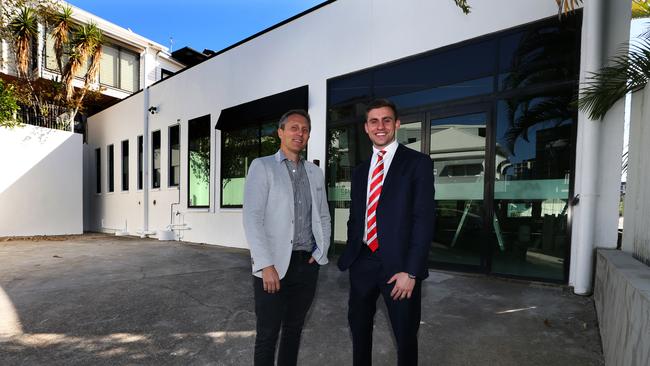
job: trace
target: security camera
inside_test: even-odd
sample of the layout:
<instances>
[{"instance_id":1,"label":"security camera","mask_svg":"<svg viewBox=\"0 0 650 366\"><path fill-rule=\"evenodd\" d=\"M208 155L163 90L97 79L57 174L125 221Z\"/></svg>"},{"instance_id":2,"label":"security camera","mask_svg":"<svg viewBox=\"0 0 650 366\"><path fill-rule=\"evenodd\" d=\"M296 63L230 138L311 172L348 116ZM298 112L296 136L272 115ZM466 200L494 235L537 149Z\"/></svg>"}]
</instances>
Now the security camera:
<instances>
[{"instance_id":1,"label":"security camera","mask_svg":"<svg viewBox=\"0 0 650 366\"><path fill-rule=\"evenodd\" d=\"M157 113L158 109L158 108L154 106L150 106L148 110L152 115Z\"/></svg>"}]
</instances>

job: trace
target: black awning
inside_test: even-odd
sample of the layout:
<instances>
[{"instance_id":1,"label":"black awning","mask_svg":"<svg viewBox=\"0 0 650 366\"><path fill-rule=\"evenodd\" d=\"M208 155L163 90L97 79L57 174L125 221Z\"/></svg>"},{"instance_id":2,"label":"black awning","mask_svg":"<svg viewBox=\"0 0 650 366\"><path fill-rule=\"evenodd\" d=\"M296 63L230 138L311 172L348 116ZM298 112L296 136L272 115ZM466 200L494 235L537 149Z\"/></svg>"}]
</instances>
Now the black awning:
<instances>
[{"instance_id":1,"label":"black awning","mask_svg":"<svg viewBox=\"0 0 650 366\"><path fill-rule=\"evenodd\" d=\"M297 88L276 94L259 99L222 110L215 128L224 131L237 129L263 121L280 117L289 110L294 109L308 109L308 85Z\"/></svg>"}]
</instances>

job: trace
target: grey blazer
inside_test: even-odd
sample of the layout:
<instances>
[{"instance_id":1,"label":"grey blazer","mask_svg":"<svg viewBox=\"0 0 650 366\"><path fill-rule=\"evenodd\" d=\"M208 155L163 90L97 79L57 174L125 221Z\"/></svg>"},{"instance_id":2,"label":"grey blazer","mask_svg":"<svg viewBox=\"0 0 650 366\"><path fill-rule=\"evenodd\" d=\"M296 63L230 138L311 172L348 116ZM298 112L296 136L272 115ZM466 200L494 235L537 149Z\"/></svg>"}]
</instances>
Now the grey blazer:
<instances>
[{"instance_id":1,"label":"grey blazer","mask_svg":"<svg viewBox=\"0 0 650 366\"><path fill-rule=\"evenodd\" d=\"M245 184L243 211L243 220L245 235L249 245L252 262L252 274L261 278L261 270L267 266L274 265L281 279L285 276L288 268L293 246L292 242L294 231L294 204L292 184L287 168L282 162L279 151L274 155L258 158L253 161L249 169ZM318 264L323 265L328 263L327 254L330 242L331 232L330 216L324 183L324 177L320 168L310 162L305 161L305 168L311 189L312 203L312 228L317 247L313 254Z\"/></svg>"}]
</instances>

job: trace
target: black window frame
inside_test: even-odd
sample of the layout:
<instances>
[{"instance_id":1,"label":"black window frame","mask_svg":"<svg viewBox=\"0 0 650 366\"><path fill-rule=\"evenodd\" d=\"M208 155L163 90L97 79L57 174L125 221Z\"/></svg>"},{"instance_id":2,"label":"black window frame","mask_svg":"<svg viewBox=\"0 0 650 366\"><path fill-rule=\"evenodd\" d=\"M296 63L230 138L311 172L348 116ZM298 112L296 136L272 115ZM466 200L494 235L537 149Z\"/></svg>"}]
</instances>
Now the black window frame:
<instances>
[{"instance_id":1,"label":"black window frame","mask_svg":"<svg viewBox=\"0 0 650 366\"><path fill-rule=\"evenodd\" d=\"M126 192L129 191L130 186L129 177L129 160L130 154L129 139L121 141L121 185L122 191Z\"/></svg>"},{"instance_id":2,"label":"black window frame","mask_svg":"<svg viewBox=\"0 0 650 366\"><path fill-rule=\"evenodd\" d=\"M211 199L212 176L211 172L212 168L210 164L211 157L210 154L210 149L212 145L211 122L211 114L206 115L188 120L187 143L187 153L186 157L187 166L186 170L187 174L187 197L186 195L187 203L187 207L193 209L200 209L209 208ZM208 141L208 205L191 205L191 190L192 186L190 180L192 176L191 171L191 162L190 155L192 151L192 143L190 139L192 136L192 124L202 122L207 123Z\"/></svg>"},{"instance_id":3,"label":"black window frame","mask_svg":"<svg viewBox=\"0 0 650 366\"><path fill-rule=\"evenodd\" d=\"M180 132L181 134L180 124L176 124L168 127L168 176L167 174L168 182L168 187L179 187L181 178L180 176L181 162L180 155L181 145L181 141ZM177 129L177 141L179 157L178 166L178 171L179 173L177 182L174 182L173 179L174 165L172 165L172 154L173 150L172 143L172 129Z\"/></svg>"},{"instance_id":4,"label":"black window frame","mask_svg":"<svg viewBox=\"0 0 650 366\"><path fill-rule=\"evenodd\" d=\"M161 134L160 130L151 131L151 189L157 189L161 188L162 178L161 174L162 162L162 155ZM160 158L160 165L158 169L155 168L155 156L156 144L159 151ZM156 183L156 172L158 175L157 186ZM156 136L157 138L157 145L156 142Z\"/></svg>"},{"instance_id":5,"label":"black window frame","mask_svg":"<svg viewBox=\"0 0 650 366\"><path fill-rule=\"evenodd\" d=\"M143 159L145 158L143 146L143 135L138 135L137 138L138 157L137 158L138 175L137 190L142 190L143 188L144 174L143 166L144 161Z\"/></svg>"},{"instance_id":6,"label":"black window frame","mask_svg":"<svg viewBox=\"0 0 650 366\"><path fill-rule=\"evenodd\" d=\"M114 144L109 144L107 147L107 184L108 182L107 192L111 193L114 192L115 165L114 162L115 161L114 156Z\"/></svg>"},{"instance_id":7,"label":"black window frame","mask_svg":"<svg viewBox=\"0 0 650 366\"><path fill-rule=\"evenodd\" d=\"M96 192L97 194L101 194L102 190L101 170L102 166L101 161L101 148L96 148L95 151L95 155L96 183Z\"/></svg>"}]
</instances>

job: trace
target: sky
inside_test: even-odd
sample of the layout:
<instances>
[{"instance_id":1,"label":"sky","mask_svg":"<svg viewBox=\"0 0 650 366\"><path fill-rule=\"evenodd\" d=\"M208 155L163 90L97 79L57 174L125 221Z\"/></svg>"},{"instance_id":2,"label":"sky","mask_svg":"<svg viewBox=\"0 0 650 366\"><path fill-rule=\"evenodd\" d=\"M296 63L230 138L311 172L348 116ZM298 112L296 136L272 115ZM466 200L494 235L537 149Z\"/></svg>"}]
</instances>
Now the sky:
<instances>
[{"instance_id":1,"label":"sky","mask_svg":"<svg viewBox=\"0 0 650 366\"><path fill-rule=\"evenodd\" d=\"M220 50L323 2L322 0L164 0L67 0L73 5L120 26L131 30L136 33L175 50L188 46L198 51L205 49Z\"/></svg>"}]
</instances>

